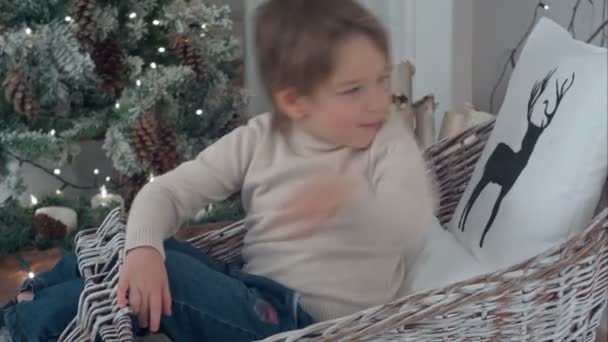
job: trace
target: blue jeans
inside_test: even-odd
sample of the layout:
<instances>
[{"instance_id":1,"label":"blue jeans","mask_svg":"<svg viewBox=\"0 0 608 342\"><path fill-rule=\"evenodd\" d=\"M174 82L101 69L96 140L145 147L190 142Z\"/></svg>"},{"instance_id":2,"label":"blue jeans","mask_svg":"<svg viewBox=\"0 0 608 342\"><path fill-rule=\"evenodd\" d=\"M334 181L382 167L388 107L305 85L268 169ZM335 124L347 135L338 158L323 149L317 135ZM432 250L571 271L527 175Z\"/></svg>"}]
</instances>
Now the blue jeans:
<instances>
[{"instance_id":1,"label":"blue jeans","mask_svg":"<svg viewBox=\"0 0 608 342\"><path fill-rule=\"evenodd\" d=\"M302 328L313 323L312 318L299 307L297 293L267 278L244 273L238 265L225 263L208 257L189 244L170 239L165 242L166 264L172 298L172 315L161 317L160 330L174 341L249 341L258 340L282 332ZM75 254L67 254L51 270L25 282L22 289L35 291L35 299L30 302L23 302L10 306L4 310L4 320L9 333L15 341L56 341L76 313L79 296L83 288L83 282L78 272ZM139 334L143 331L137 327L137 319L133 318L135 329Z\"/></svg>"}]
</instances>

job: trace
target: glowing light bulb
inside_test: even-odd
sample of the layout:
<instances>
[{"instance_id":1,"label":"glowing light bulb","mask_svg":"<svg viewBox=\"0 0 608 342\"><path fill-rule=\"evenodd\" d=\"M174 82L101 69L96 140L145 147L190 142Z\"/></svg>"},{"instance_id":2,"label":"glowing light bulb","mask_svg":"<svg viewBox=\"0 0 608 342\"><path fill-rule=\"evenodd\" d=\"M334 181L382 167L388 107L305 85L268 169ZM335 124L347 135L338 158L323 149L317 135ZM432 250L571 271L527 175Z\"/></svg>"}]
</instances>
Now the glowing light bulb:
<instances>
[{"instance_id":1,"label":"glowing light bulb","mask_svg":"<svg viewBox=\"0 0 608 342\"><path fill-rule=\"evenodd\" d=\"M129 18L134 19L137 17L137 13L133 12L129 14Z\"/></svg>"},{"instance_id":2,"label":"glowing light bulb","mask_svg":"<svg viewBox=\"0 0 608 342\"><path fill-rule=\"evenodd\" d=\"M53 172L55 175L59 175L61 174L61 170L57 168L56 169L55 168Z\"/></svg>"},{"instance_id":3,"label":"glowing light bulb","mask_svg":"<svg viewBox=\"0 0 608 342\"><path fill-rule=\"evenodd\" d=\"M28 278L31 279L35 278L35 273L30 271L28 274Z\"/></svg>"},{"instance_id":4,"label":"glowing light bulb","mask_svg":"<svg viewBox=\"0 0 608 342\"><path fill-rule=\"evenodd\" d=\"M203 114L203 110L202 109L198 109L197 111L196 109L196 114L197 116L201 116Z\"/></svg>"}]
</instances>

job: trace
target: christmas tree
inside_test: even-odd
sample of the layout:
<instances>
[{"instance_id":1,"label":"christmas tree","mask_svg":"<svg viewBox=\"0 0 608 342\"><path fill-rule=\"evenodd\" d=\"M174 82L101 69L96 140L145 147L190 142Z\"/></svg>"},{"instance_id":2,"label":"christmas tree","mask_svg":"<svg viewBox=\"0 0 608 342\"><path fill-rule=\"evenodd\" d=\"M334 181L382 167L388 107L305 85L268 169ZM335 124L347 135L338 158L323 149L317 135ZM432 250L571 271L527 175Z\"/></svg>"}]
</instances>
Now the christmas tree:
<instances>
[{"instance_id":1,"label":"christmas tree","mask_svg":"<svg viewBox=\"0 0 608 342\"><path fill-rule=\"evenodd\" d=\"M0 101L0 188L11 195L2 205L14 214L17 199L23 192L25 182L20 171L23 164L32 165L59 179L63 185L57 193L68 187L95 191L103 184L75 184L61 177L60 170L79 154L81 142L95 140L100 142L118 177L106 180L103 188L122 193L127 211L135 193L153 177L171 170L182 161L192 158L199 152L231 129L246 103L246 95L239 82L240 51L238 42L233 35L229 8L209 5L199 0L0 0L0 81L3 91Z\"/></svg>"}]
</instances>

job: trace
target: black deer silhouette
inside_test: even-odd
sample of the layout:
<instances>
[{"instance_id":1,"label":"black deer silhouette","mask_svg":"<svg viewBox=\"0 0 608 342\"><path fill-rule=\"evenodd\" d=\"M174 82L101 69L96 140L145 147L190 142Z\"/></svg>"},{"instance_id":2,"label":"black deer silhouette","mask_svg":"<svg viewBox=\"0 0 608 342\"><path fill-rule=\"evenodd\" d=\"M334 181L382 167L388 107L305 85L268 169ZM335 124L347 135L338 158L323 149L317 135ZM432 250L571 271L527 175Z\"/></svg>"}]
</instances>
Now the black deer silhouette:
<instances>
[{"instance_id":1,"label":"black deer silhouette","mask_svg":"<svg viewBox=\"0 0 608 342\"><path fill-rule=\"evenodd\" d=\"M498 144L486 163L482 177L472 193L460 217L459 226L460 230L464 232L467 219L470 211L481 193L489 183L494 183L500 186L501 190L494 204L491 215L486 225L480 240L479 246L483 247L484 240L499 210L501 203L516 181L526 166L537 142L543 132L551 122L564 96L574 83L575 73L571 73L573 78L564 80L560 85L559 79L555 81L556 95L553 111L549 111L549 100L543 101L546 120L539 125L533 124L532 119L535 105L548 86L550 79L558 69L554 68L541 80L536 82L532 88L528 103L527 116L528 126L522 141L520 151L516 152L510 147L502 142Z\"/></svg>"}]
</instances>

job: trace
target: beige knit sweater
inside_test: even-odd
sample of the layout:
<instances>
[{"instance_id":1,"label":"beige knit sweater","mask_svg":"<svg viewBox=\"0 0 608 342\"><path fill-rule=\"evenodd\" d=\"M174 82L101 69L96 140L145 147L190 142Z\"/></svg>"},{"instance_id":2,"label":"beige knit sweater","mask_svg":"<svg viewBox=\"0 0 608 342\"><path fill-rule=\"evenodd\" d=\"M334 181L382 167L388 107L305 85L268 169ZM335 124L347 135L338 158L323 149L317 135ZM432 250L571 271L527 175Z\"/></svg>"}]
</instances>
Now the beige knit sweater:
<instances>
[{"instance_id":1,"label":"beige knit sweater","mask_svg":"<svg viewBox=\"0 0 608 342\"><path fill-rule=\"evenodd\" d=\"M248 214L259 218L249 229L243 244L244 271L273 279L301 293L301 306L317 320L326 320L350 314L372 306L382 304L405 294L406 288L404 281L410 263L419 250L424 230L431 224L435 200L421 155L410 130L399 117L390 117L369 148L361 150L335 146L319 140L292 125L279 126L268 112L251 119L248 125L237 129L200 153L196 159L189 161L145 186L135 199L128 219L127 250L140 246L152 246L162 253L162 241L174 234L179 227L209 203L222 200L240 190L244 207ZM296 223L271 228L272 217L304 182L314 176L333 172L354 174L358 176L351 196L336 216L312 236L294 239L293 233L304 227Z\"/></svg>"}]
</instances>

